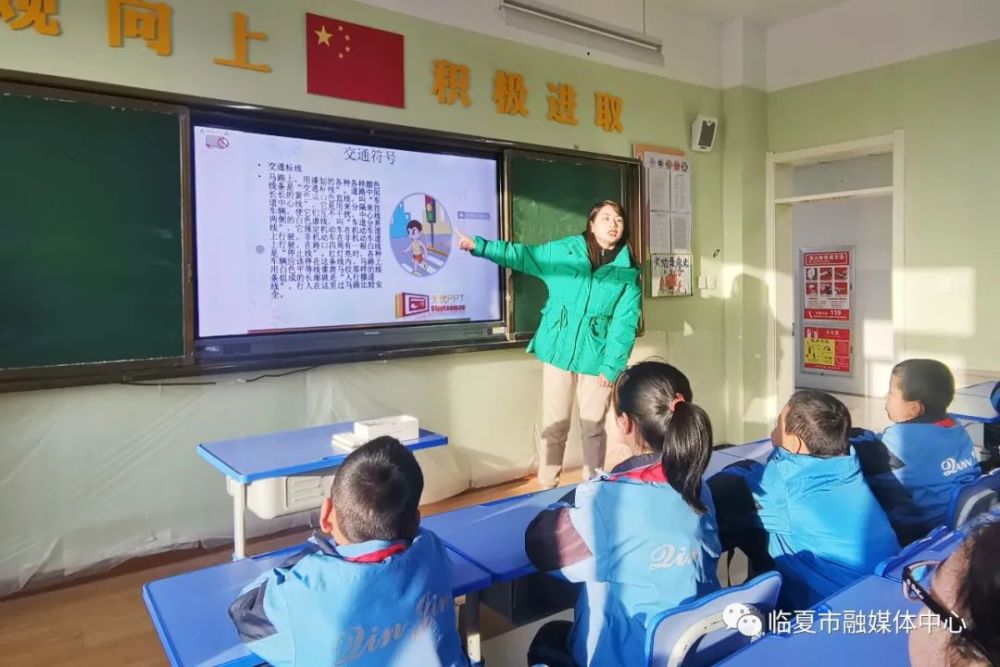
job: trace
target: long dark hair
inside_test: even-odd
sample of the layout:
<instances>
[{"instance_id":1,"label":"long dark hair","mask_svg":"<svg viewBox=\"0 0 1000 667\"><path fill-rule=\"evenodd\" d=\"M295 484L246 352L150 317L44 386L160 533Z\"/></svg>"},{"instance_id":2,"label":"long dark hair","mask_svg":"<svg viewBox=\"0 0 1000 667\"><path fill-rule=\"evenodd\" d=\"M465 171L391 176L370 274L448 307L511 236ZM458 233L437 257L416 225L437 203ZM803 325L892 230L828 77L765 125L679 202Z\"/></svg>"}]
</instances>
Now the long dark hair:
<instances>
[{"instance_id":1,"label":"long dark hair","mask_svg":"<svg viewBox=\"0 0 1000 667\"><path fill-rule=\"evenodd\" d=\"M966 550L968 566L959 583L957 599L958 604L982 648L988 654L984 656L959 634L951 635L951 647L959 656L968 660L981 661L985 656L992 665L1000 664L1000 570L996 564L996 557L1000 550L1000 521L994 520L981 524L969 535L961 548Z\"/></svg>"},{"instance_id":2,"label":"long dark hair","mask_svg":"<svg viewBox=\"0 0 1000 667\"><path fill-rule=\"evenodd\" d=\"M692 403L693 396L688 378L674 366L659 361L644 361L625 370L618 378L613 393L614 408L617 415L629 415L645 445L660 454L662 467L668 482L698 514L708 511L701 498L702 482L711 454L713 440L712 427L708 416L703 409Z\"/></svg>"},{"instance_id":3,"label":"long dark hair","mask_svg":"<svg viewBox=\"0 0 1000 667\"><path fill-rule=\"evenodd\" d=\"M629 242L629 228L628 219L621 204L613 200L604 200L595 204L588 215L587 224L583 232L591 265L594 269L599 266L602 248L597 241L591 229L591 225L594 221L599 211L605 206L610 206L615 210L616 214L622 217L624 221L622 234L615 246L615 250L624 247L623 251L628 252L631 264L637 264Z\"/></svg>"}]
</instances>

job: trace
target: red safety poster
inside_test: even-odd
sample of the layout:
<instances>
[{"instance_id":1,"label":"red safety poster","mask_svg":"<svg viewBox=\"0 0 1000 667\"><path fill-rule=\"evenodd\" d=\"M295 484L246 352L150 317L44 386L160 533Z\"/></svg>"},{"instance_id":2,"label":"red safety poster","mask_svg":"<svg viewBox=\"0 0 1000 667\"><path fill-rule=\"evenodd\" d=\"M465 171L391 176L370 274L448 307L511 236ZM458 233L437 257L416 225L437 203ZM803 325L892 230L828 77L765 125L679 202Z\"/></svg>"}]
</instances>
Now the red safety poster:
<instances>
[{"instance_id":1,"label":"red safety poster","mask_svg":"<svg viewBox=\"0 0 1000 667\"><path fill-rule=\"evenodd\" d=\"M851 329L844 327L829 327L805 326L803 342L803 364L804 368L845 373L851 373Z\"/></svg>"},{"instance_id":2,"label":"red safety poster","mask_svg":"<svg viewBox=\"0 0 1000 667\"><path fill-rule=\"evenodd\" d=\"M850 321L851 268L852 254L850 249L826 250L808 251L802 253L802 274L804 281L804 320L821 320Z\"/></svg>"}]
</instances>

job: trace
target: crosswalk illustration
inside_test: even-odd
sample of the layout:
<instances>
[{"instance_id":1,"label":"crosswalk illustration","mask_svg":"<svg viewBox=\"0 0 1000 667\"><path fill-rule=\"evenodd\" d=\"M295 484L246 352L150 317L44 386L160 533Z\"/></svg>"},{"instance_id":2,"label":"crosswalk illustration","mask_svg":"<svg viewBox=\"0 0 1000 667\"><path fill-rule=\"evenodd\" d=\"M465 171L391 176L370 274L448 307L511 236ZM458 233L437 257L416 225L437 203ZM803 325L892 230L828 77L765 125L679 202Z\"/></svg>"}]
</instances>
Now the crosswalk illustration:
<instances>
[{"instance_id":1,"label":"crosswalk illustration","mask_svg":"<svg viewBox=\"0 0 1000 667\"><path fill-rule=\"evenodd\" d=\"M444 265L447 258L447 255L428 247L428 252L424 255L423 259L425 266L418 265L417 271L415 275L432 275L441 269ZM414 274L412 255L406 254L404 259L401 263L403 269L409 273Z\"/></svg>"}]
</instances>

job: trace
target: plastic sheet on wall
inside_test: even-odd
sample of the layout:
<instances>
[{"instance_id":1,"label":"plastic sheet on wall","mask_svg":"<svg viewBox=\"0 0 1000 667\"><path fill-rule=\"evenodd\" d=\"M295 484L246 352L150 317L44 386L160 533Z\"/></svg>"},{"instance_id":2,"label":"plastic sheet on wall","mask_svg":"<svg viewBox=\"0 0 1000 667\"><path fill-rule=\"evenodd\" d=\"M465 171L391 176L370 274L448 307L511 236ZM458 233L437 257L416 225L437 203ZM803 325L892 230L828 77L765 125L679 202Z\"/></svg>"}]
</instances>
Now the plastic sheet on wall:
<instances>
[{"instance_id":1,"label":"plastic sheet on wall","mask_svg":"<svg viewBox=\"0 0 1000 667\"><path fill-rule=\"evenodd\" d=\"M198 544L217 545L232 537L231 503L222 476L194 453L197 443L394 413L416 414L424 427L449 435L450 446L417 452L425 477L424 502L436 502L474 486L497 484L534 472L536 464L533 432L540 396L540 365L522 349L332 366L251 383L233 375L208 378L218 383L206 386L135 386L109 385L0 395L0 579L0 596L14 592L39 575L77 573L98 566L109 566L130 558ZM264 522L249 514L248 536L260 535L310 523L309 513ZM664 354L663 337L648 331L632 358ZM569 466L579 465L579 440L574 427L566 460Z\"/></svg>"}]
</instances>

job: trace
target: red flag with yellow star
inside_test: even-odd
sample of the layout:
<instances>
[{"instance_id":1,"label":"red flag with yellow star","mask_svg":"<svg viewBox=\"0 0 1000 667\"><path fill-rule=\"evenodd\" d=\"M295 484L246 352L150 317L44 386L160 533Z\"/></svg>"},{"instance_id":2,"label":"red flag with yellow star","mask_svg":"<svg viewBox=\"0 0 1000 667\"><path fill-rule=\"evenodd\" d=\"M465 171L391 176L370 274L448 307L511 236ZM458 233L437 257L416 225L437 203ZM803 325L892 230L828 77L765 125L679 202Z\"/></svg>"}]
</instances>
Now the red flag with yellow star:
<instances>
[{"instance_id":1,"label":"red flag with yellow star","mask_svg":"<svg viewBox=\"0 0 1000 667\"><path fill-rule=\"evenodd\" d=\"M404 35L308 13L307 17L306 38L307 91L310 93L400 108L404 108Z\"/></svg>"}]
</instances>

